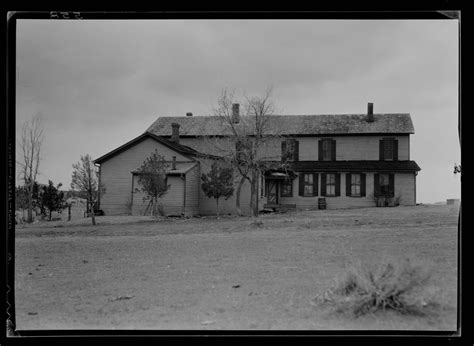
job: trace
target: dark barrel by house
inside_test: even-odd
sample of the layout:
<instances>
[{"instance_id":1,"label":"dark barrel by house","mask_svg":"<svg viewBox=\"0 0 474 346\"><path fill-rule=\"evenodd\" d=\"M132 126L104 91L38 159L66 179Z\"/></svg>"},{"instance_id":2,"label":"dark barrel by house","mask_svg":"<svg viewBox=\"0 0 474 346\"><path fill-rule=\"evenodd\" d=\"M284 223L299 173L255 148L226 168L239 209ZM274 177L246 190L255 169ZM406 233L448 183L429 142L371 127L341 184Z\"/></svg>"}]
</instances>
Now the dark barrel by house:
<instances>
[{"instance_id":1,"label":"dark barrel by house","mask_svg":"<svg viewBox=\"0 0 474 346\"><path fill-rule=\"evenodd\" d=\"M326 209L326 199L324 198L318 198L318 209Z\"/></svg>"}]
</instances>

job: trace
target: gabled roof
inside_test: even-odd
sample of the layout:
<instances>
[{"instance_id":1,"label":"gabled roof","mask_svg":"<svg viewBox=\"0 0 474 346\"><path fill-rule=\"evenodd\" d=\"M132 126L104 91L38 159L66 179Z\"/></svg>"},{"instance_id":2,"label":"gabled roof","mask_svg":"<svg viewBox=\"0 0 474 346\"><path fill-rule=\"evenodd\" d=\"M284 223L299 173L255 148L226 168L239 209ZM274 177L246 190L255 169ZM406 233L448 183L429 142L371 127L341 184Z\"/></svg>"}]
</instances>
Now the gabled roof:
<instances>
[{"instance_id":1,"label":"gabled roof","mask_svg":"<svg viewBox=\"0 0 474 346\"><path fill-rule=\"evenodd\" d=\"M374 114L374 122L367 122L367 114L340 114L318 115L271 115L266 133L269 135L281 135L285 136L306 135L335 135L339 134L343 135L358 134L414 134L414 128L409 113L398 114ZM177 117L160 117L146 130L156 135L169 137L171 134L171 123L178 123L180 126L180 136L204 136L231 135L222 119L216 116L181 116Z\"/></svg>"},{"instance_id":2,"label":"gabled roof","mask_svg":"<svg viewBox=\"0 0 474 346\"><path fill-rule=\"evenodd\" d=\"M171 141L165 138L161 137L149 132L146 132L141 135L135 138L121 146L100 157L93 162L96 163L101 163L126 150L132 146L148 138L150 138L162 144L171 149L188 157L194 156L201 154L195 150L191 148Z\"/></svg>"},{"instance_id":3,"label":"gabled roof","mask_svg":"<svg viewBox=\"0 0 474 346\"><path fill-rule=\"evenodd\" d=\"M296 171L317 171L352 172L356 171L375 172L383 171L388 172L411 172L420 171L421 169L415 161L370 161L300 161L291 163L291 168Z\"/></svg>"}]
</instances>

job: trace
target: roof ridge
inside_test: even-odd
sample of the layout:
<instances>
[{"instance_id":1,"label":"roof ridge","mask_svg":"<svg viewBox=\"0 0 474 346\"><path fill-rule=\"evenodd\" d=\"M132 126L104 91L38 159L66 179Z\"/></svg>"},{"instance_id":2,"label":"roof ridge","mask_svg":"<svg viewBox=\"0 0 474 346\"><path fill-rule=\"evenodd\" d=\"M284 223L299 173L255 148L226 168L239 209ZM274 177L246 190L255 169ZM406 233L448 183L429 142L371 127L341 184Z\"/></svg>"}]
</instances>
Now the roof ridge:
<instances>
[{"instance_id":1,"label":"roof ridge","mask_svg":"<svg viewBox=\"0 0 474 346\"><path fill-rule=\"evenodd\" d=\"M331 113L309 114L298 114L295 113L291 114L270 114L267 116L366 116L368 113ZM193 115L192 117L179 115L180 116L156 116L161 119L168 118L178 118L182 119L201 118L207 117L208 118L218 118L218 115ZM396 112L394 113L374 113L374 115L410 115L410 112ZM249 115L241 114L240 117L253 116Z\"/></svg>"}]
</instances>

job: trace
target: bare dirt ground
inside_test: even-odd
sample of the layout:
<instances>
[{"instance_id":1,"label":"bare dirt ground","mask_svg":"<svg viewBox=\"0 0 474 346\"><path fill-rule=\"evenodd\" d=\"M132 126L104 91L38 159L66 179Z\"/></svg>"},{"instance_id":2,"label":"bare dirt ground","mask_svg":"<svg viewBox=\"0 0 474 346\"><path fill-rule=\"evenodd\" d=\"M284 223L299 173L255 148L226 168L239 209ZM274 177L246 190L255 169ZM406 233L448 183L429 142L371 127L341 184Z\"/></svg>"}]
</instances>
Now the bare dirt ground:
<instances>
[{"instance_id":1,"label":"bare dirt ground","mask_svg":"<svg viewBox=\"0 0 474 346\"><path fill-rule=\"evenodd\" d=\"M93 227L86 218L71 225L66 222L44 223L17 229L15 280L17 330L64 329L236 330L455 330L457 309L457 233L458 207L421 205L416 207L374 208L342 210L308 211L275 215L265 215L257 219L241 217L186 219L153 221L149 218L97 217L98 225ZM374 266L385 258L401 259L407 256L420 260L433 270L432 285L439 291L442 307L438 313L427 316L402 316L395 313L385 312L354 318L334 314L313 304L313 297L334 285L335 279L344 273L351 262L358 261Z\"/></svg>"}]
</instances>

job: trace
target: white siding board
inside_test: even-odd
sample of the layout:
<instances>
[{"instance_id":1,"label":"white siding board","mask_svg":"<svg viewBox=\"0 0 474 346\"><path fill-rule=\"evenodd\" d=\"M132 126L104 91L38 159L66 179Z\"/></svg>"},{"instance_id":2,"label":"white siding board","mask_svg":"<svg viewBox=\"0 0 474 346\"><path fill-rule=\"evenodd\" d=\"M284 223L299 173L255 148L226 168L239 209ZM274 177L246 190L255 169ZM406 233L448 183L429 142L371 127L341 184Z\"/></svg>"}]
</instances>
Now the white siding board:
<instances>
[{"instance_id":1,"label":"white siding board","mask_svg":"<svg viewBox=\"0 0 474 346\"><path fill-rule=\"evenodd\" d=\"M195 165L191 170L187 172L186 177L186 192L185 196L186 200L185 205L185 216L192 216L199 213L199 198L200 176L200 165Z\"/></svg>"},{"instance_id":2,"label":"white siding board","mask_svg":"<svg viewBox=\"0 0 474 346\"><path fill-rule=\"evenodd\" d=\"M165 215L181 215L184 211L183 207L184 187L184 181L181 177L177 176L169 176L168 179L169 191L161 198L161 202L164 208L163 208ZM139 189L137 191L135 190L133 194L133 200L132 215L144 215L149 202L147 201L143 201L143 197L147 195L143 192L142 192L138 183L138 177L134 175L134 187ZM150 213L150 210L147 211Z\"/></svg>"},{"instance_id":3,"label":"white siding board","mask_svg":"<svg viewBox=\"0 0 474 346\"><path fill-rule=\"evenodd\" d=\"M173 156L176 156L177 161L191 161L190 159L174 151L154 140L149 137L107 160L101 164L101 181L104 185L106 190L101 196L100 206L106 215L130 214L130 210L126 206L130 204L132 177L131 171L139 167L147 157L157 149L159 154L165 157L165 159L171 161Z\"/></svg>"}]
</instances>

